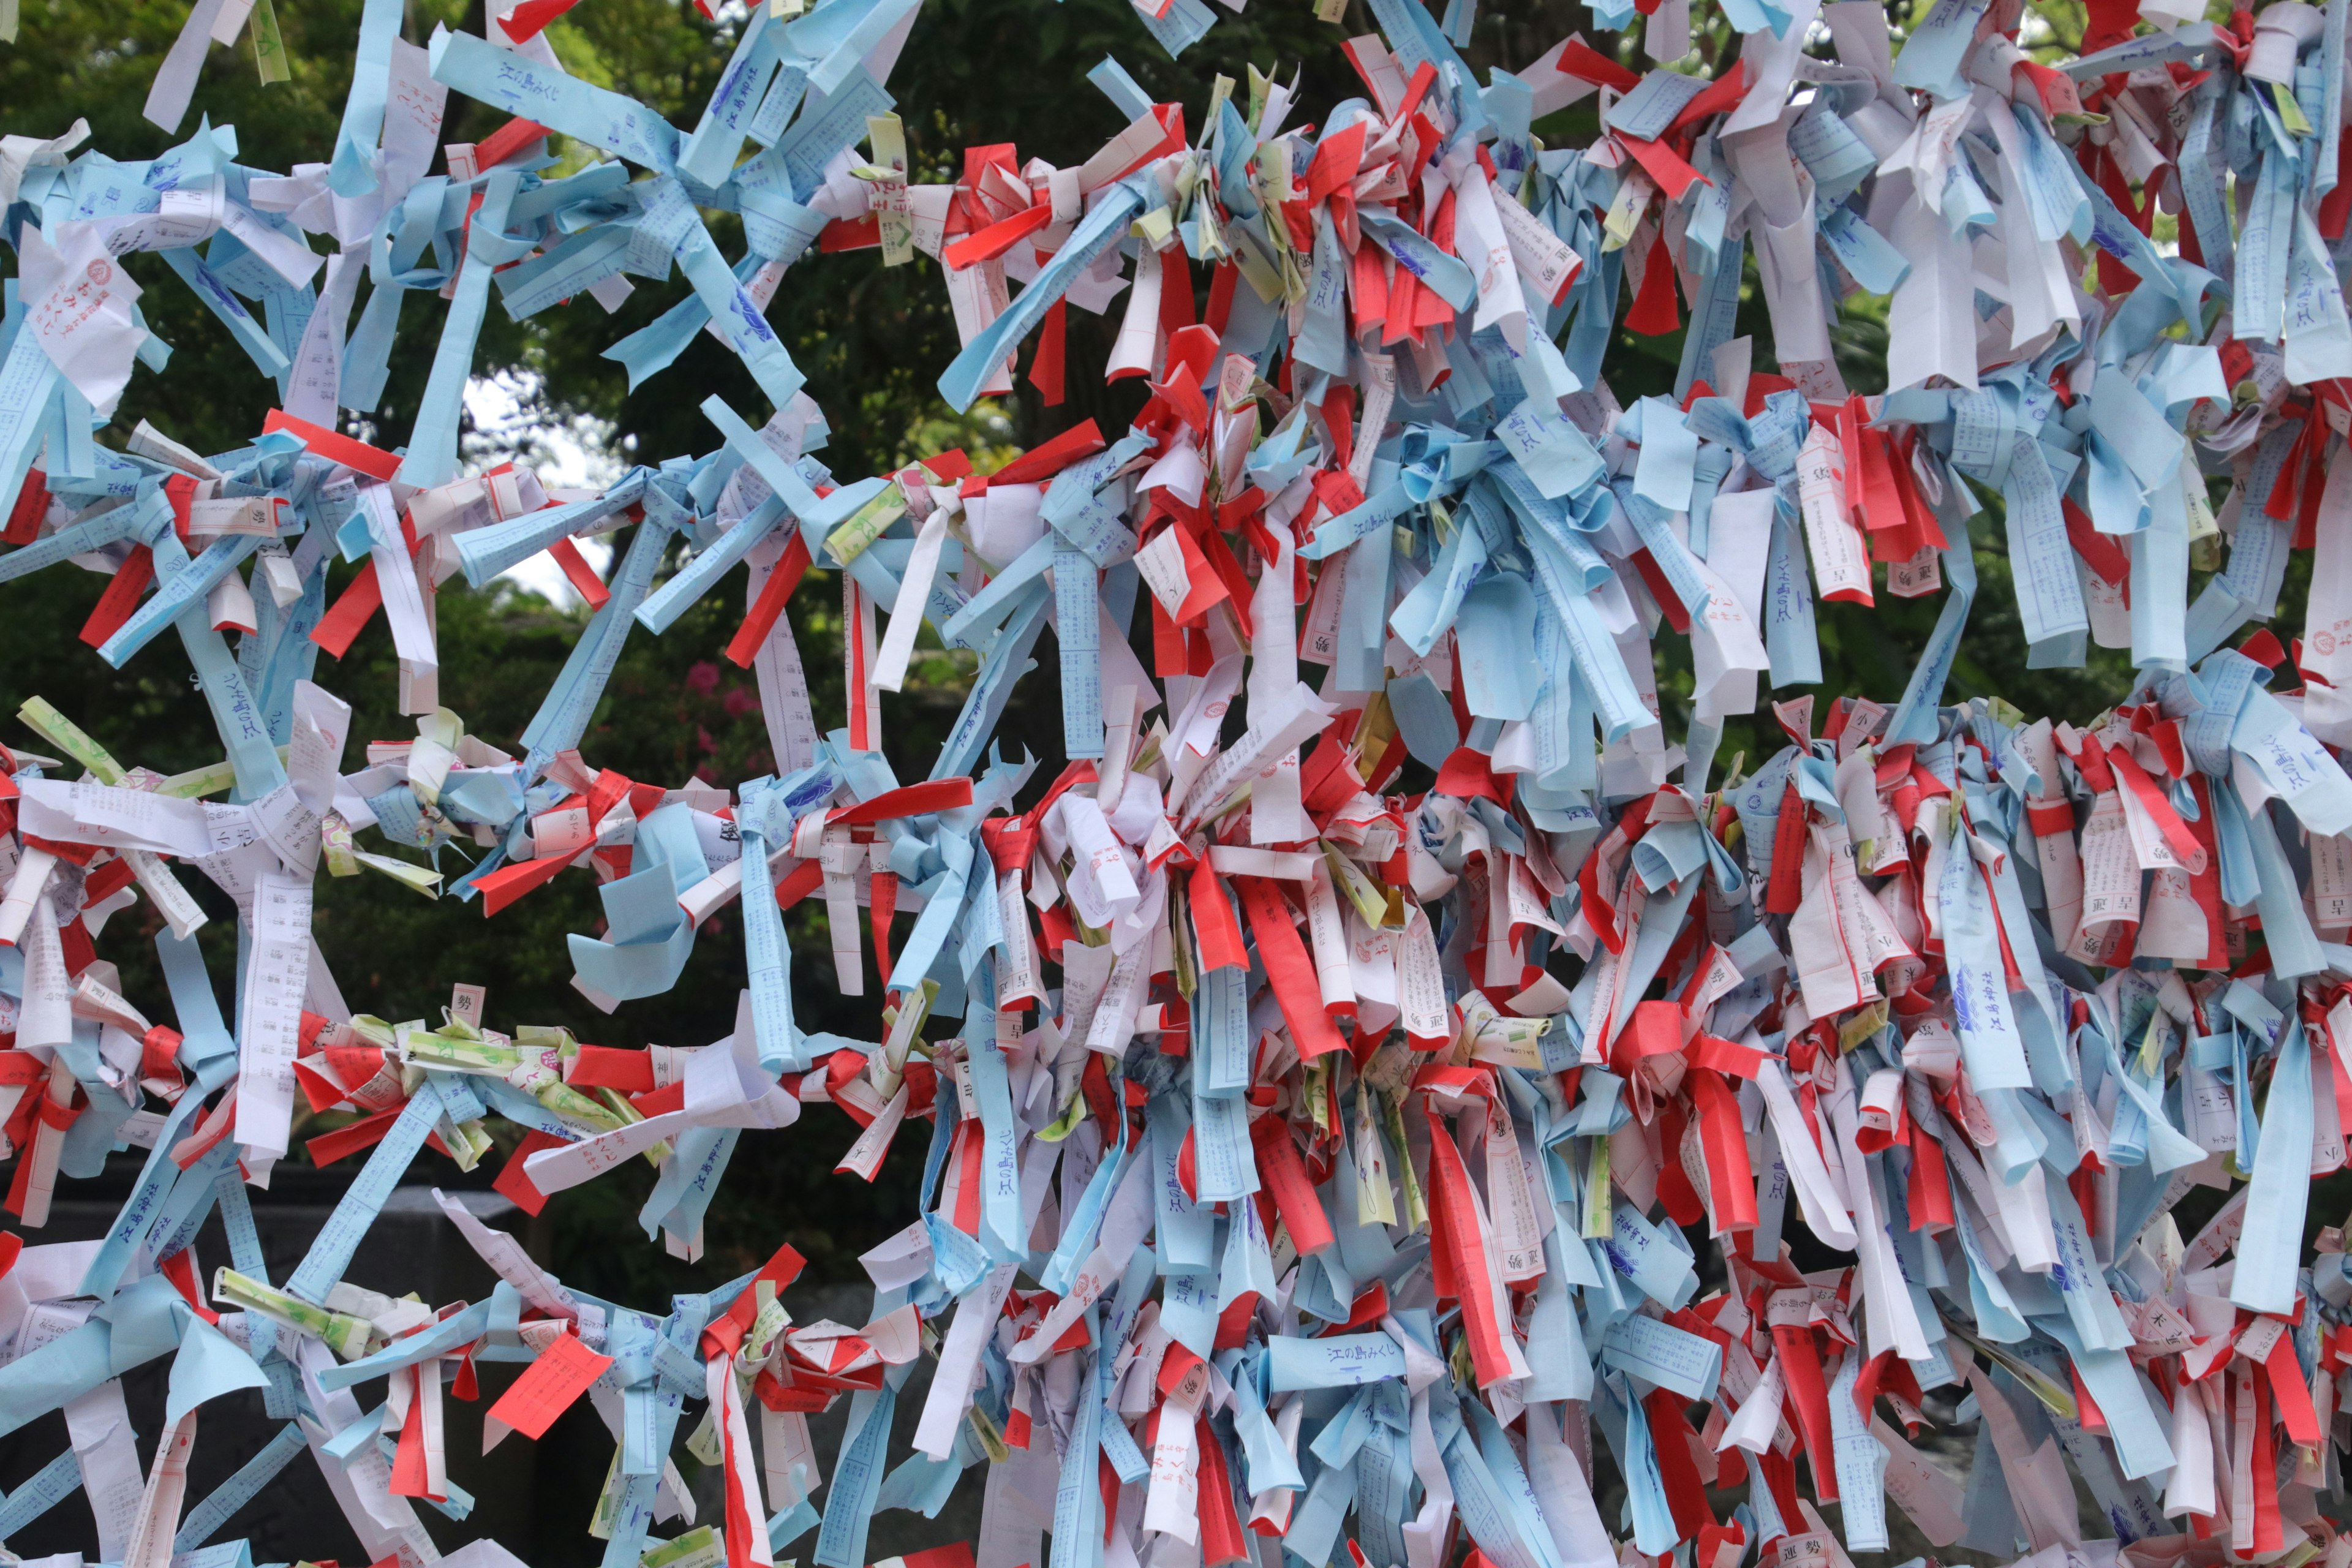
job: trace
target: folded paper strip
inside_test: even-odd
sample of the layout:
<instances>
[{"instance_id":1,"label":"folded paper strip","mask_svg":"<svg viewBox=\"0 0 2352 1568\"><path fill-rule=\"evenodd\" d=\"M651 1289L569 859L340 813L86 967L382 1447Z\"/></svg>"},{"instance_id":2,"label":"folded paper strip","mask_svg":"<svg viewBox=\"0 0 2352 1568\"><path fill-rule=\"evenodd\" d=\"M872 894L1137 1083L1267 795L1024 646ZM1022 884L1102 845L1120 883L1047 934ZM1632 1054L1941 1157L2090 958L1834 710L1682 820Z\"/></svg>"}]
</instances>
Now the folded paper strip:
<instances>
[{"instance_id":1,"label":"folded paper strip","mask_svg":"<svg viewBox=\"0 0 2352 1568\"><path fill-rule=\"evenodd\" d=\"M2095 0L2075 57L2011 0L1937 0L1899 40L1876 0L1719 0L1737 53L1694 72L1689 0L1594 7L1622 51L1575 38L1482 86L1461 57L1477 6L1372 0L1379 30L1343 46L1364 89L1308 125L1291 89L1254 71L1200 106L1156 103L1107 59L1109 142L1072 167L975 147L953 185L912 184L887 79L918 8L907 0L753 5L693 130L566 73L541 33L564 0L410 44L390 0L369 0L331 160L256 171L218 126L144 163L24 136L0 142L17 273L0 341L0 589L66 561L112 575L83 639L118 668L171 631L220 728L222 763L169 777L112 755L38 696L0 763L0 1138L10 1211L37 1234L60 1184L143 1149L134 1192L98 1244L0 1246L0 1434L62 1409L72 1447L0 1503L0 1541L83 1489L107 1563L250 1568L236 1510L308 1449L371 1562L439 1560L415 1510L470 1507L443 1422L487 1363L524 1365L488 1410L488 1441L536 1438L584 1395L616 1447L586 1524L610 1568L862 1567L877 1509L936 1514L973 1466L988 1472L980 1537L900 1560L921 1568L1365 1568L1828 1565L1909 1539L2042 1564L2352 1562L2341 1468L2352 1266L2311 1184L2347 1165L2352 1049L2352 331L2343 299L2346 0L2236 11ZM453 1195L441 1207L500 1281L487 1301L426 1303L344 1279L370 1221L428 1147L528 1209L634 1160L660 1173L640 1221L682 1258L744 1136L824 1137L856 1177L922 1147L919 1213L863 1258L875 1295L863 1325L793 1319L799 1256L653 1312L571 1289ZM823 402L763 314L811 247L941 267L964 347L939 387L959 411L1026 376L1059 405L1068 306L1118 319L1108 375L1146 383L1129 429L1078 424L986 475L958 451L857 479L827 471ZM499 912L572 869L596 878L604 926L569 940L583 1018L669 991L718 910L744 945L735 1028L708 1045L615 1051L553 1023L492 1027L481 989L458 984L439 1024L351 1015L310 929L320 867ZM459 461L457 411L486 315L604 305L677 267L687 298L609 353L642 383L707 330L744 360L768 416L705 402L714 444L582 491ZM632 781L581 749L626 638L661 635L742 564L746 616L725 654L756 673L776 772L729 786ZM519 737L473 735L444 693L433 603L548 552L589 605L572 658ZM121 256L159 251L279 393L250 446L203 455L115 409L163 358ZM2032 666L2126 649L2135 685L2080 725L1947 692L1978 589L1976 535L2006 556ZM1915 673L1884 701L1822 692L1816 605L1944 595ZM270 1279L247 1198L324 1111L307 1155L358 1173L299 1268ZM900 780L878 729L925 626L978 669L929 777ZM348 759L352 710L313 679L383 616L415 733ZM408 293L444 297L420 419L398 451L362 443L340 420L378 405ZM853 677L841 727L820 731L785 605L811 572L838 579ZM879 1001L873 1040L800 1026L782 910L820 902L837 991ZM184 1495L202 1405L257 1398L282 1431L212 1496ZM1050 626L1065 742L1058 773L991 744ZM159 915L171 1023L126 999L103 931L141 898ZM1886 298L1886 393L1850 394L1827 325L1851 295ZM1604 375L1616 332L1685 329L1672 394L1619 402ZM149 117L179 126L224 5L202 0L158 75ZM198 952L192 869L236 902L235 1016ZM120 1378L169 1357L168 1430L143 1476ZM430 173L450 91L517 117ZM1718 740L1771 690L1785 746L1718 769ZM1670 739L1656 678L1658 638L1688 638L1695 689ZM2293 552L2312 552L2304 636L2272 632ZM1533 122L1592 98L1592 145L1544 147ZM1171 50L1215 17L1180 0L1137 10ZM1975 1425L1964 1476L1932 1452L1931 1415ZM1774 371L1734 326L1751 258ZM899 1392L930 1363L911 1448L892 1448ZM217 1208L232 1255L204 1272L191 1244ZM725 1479L700 1521L678 1448ZM818 1454L807 1418L847 1400L840 1450ZM719 251L710 213L740 214L746 254ZM549 136L605 153L557 176ZM605 581L579 542L626 532Z\"/></svg>"}]
</instances>

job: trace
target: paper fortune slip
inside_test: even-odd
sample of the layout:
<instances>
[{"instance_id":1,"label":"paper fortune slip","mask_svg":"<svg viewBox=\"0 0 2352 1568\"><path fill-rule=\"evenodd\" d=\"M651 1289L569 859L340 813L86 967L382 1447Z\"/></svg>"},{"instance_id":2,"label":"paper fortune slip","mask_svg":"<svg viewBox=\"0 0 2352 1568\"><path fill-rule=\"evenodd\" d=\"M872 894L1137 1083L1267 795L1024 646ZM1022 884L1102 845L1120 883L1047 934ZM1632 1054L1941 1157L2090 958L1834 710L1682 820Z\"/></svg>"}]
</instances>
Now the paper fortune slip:
<instances>
[{"instance_id":1,"label":"paper fortune slip","mask_svg":"<svg viewBox=\"0 0 2352 1568\"><path fill-rule=\"evenodd\" d=\"M1702 58L1690 0L1619 1L1518 71L1468 66L1476 1L1370 0L1377 32L1331 42L1362 89L1327 110L1252 67L1198 103L1158 103L1108 58L1098 147L967 149L955 184L920 183L892 75L915 0L775 0L729 17L717 87L692 129L567 72L540 34L570 0L410 41L392 0L367 0L336 144L283 174L244 166L226 126L127 163L61 135L0 139L15 277L0 346L0 599L68 561L110 579L81 637L108 666L184 658L222 741L218 763L173 776L106 751L56 694L24 693L0 760L0 1152L17 1234L0 1239L0 1435L62 1411L70 1447L0 1501L0 1542L81 1492L103 1563L249 1565L224 1527L290 1464L320 1468L369 1563L439 1561L418 1510L471 1508L446 1418L500 1366L488 1439L537 1438L583 1400L614 1446L578 1518L611 1568L866 1568L875 1514L982 1495L980 1531L878 1568L1826 1567L1913 1539L2006 1563L2344 1564L2352 1264L2312 1184L2346 1167L2352 1066L2352 325L2346 310L2346 4L2089 5L2078 48L2016 3L1719 0ZM732 1159L813 1137L848 1179L920 1161L918 1212L860 1258L874 1289L862 1322L796 1319L799 1254L658 1310L579 1291L449 1194L438 1205L498 1279L487 1300L435 1301L345 1274L377 1212L419 1162L482 1167L526 1210L639 1161L657 1172L641 1222L688 1260ZM809 381L764 313L811 247L940 270L962 345L937 385L955 411L1028 381L1062 407L1069 309L1107 318L1110 378L1145 385L1128 429L1070 422L990 473L956 450L864 477L826 468L827 416L859 390ZM457 413L485 321L618 299L677 266L681 297L608 352L642 384L708 331L744 361L761 405L703 401L709 442L584 491L460 459ZM513 1020L462 973L435 1020L352 1015L312 927L320 874L499 913L562 876L596 878L603 928L569 937L578 1016ZM666 634L742 566L745 616L723 651L756 674L776 772L724 784L632 780L583 747L626 640ZM545 552L588 604L570 660L520 733L475 733L435 605ZM205 454L117 409L165 367L124 257L157 252L277 390L249 445ZM2104 712L2044 717L1949 689L1979 597L1978 539L2005 558L2030 665L2079 668L2095 644L2136 671ZM733 905L743 952L735 1026L719 1040L626 1051L592 1044L599 1016L670 992L714 913ZM1818 604L1939 599L1901 690L1823 691ZM977 668L927 776L902 779L879 743L924 626ZM247 1194L290 1157L356 1172L305 1258L272 1279ZM177 135L212 42L250 25L266 80L285 74L273 10L199 0L157 72L147 117ZM385 636L413 734L361 739L316 662ZM186 1495L197 1426L215 1400L260 1401L279 1433L210 1496ZM141 1174L102 1240L40 1242L59 1184L136 1146ZM816 713L787 605L811 583L840 599L847 705ZM396 348L429 354L429 392L398 450L355 438ZM1847 387L1829 323L1850 297L1884 301L1885 393ZM1024 676L1059 701L1062 756L1008 761L995 731ZM150 902L167 995L125 994L110 917ZM1683 334L1673 379L1609 381L1618 332ZM194 877L235 903L235 975L206 973ZM872 1002L870 1038L803 1027L795 987ZM1171 53L1202 42L1214 11L1137 0L1137 25ZM478 143L436 148L452 92L513 117ZM166 1427L134 1430L121 1377L166 1363ZM1577 147L1532 128L1590 98L1599 133ZM1728 720L1778 729L1770 754L1717 757ZM796 904L822 910L831 963L787 940ZM1750 265L1769 338L1736 335ZM2276 626L2294 566L2307 621ZM231 1256L194 1255L215 1210Z\"/></svg>"}]
</instances>

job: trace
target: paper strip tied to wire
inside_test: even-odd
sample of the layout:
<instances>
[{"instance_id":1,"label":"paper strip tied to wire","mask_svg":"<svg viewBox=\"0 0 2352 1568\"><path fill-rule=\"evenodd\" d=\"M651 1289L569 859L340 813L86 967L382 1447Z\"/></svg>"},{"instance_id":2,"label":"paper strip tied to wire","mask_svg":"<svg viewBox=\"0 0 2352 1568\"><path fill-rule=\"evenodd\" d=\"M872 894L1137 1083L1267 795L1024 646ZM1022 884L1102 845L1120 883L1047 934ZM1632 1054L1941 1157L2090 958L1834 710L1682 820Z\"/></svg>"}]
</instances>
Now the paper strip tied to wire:
<instances>
[{"instance_id":1,"label":"paper strip tied to wire","mask_svg":"<svg viewBox=\"0 0 2352 1568\"><path fill-rule=\"evenodd\" d=\"M329 161L263 172L215 125L144 163L81 150L88 128L0 142L18 273L0 337L0 586L71 565L111 579L80 635L108 665L185 657L221 735L220 763L171 776L110 753L47 698L26 695L0 783L0 1138L10 1211L36 1238L60 1185L143 1150L133 1194L97 1243L0 1242L0 1435L63 1411L71 1446L0 1503L0 1542L82 1491L105 1563L250 1568L237 1510L291 1465L316 1465L371 1563L438 1561L417 1510L470 1512L446 1402L486 1400L486 1444L536 1440L583 1398L615 1446L582 1519L611 1568L865 1567L875 1515L984 1491L980 1533L884 1568L1833 1568L1910 1541L2014 1562L2350 1563L2338 1420L2352 1360L2352 1264L2312 1184L2346 1165L2352 1084L2352 334L2345 302L2345 0L2235 11L2095 0L2075 55L2014 0L1940 0L1899 38L1871 0L1720 0L1738 48L1696 69L1689 0L1594 7L1619 46L1570 37L1519 72L1470 68L1475 1L1373 0L1379 31L1339 45L1363 89L1308 123L1293 89L1252 69L1198 105L1155 102L1107 58L1105 143L1067 167L1007 146L967 149L954 184L916 183L888 79L919 12L902 0L757 5L719 34L733 55L693 130L562 69L538 0L418 44L373 0ZM487 1301L430 1302L346 1274L395 1185L446 1161L529 1212L632 1161L658 1172L640 1225L688 1261L730 1163L773 1138L818 1138L848 1179L920 1159L919 1213L861 1259L875 1290L864 1323L795 1319L799 1254L656 1312L569 1288L451 1191L439 1206L499 1280ZM1070 306L1114 321L1108 376L1142 384L1129 428L1077 421L989 473L955 450L863 478L826 469L824 404L763 314L810 248L940 268L963 346L938 385L958 412L1027 380L1060 408ZM459 459L457 413L488 311L607 309L677 268L684 297L608 352L639 385L707 330L744 360L765 410L703 403L712 444L583 490ZM596 880L604 929L570 937L577 1018L504 1021L461 975L437 1021L352 1015L311 927L320 869L499 912L572 870ZM628 638L663 635L742 566L744 617L723 654L755 676L773 768L730 785L634 781L582 750ZM435 601L547 553L586 605L571 658L520 735L473 734L437 653ZM207 455L117 409L165 368L129 254L159 252L278 391L251 445ZM2069 721L1947 691L1979 591L1978 544L2006 558L2032 668L2119 650L2137 674L2114 708ZM1817 613L1941 595L1909 683L1878 700L1823 691ZM704 1044L604 1048L593 1017L666 993L721 931L743 946L733 1029ZM902 780L880 743L924 629L977 668L927 777ZM247 1194L289 1158L356 1172L303 1262L273 1280ZM414 733L351 743L352 710L319 680L383 615ZM199 3L148 110L176 134L214 37L277 48L274 13ZM804 584L840 594L847 709L820 727L787 605ZM187 1495L203 1406L257 1399L279 1430L211 1496ZM1060 762L1007 758L995 730L1051 629ZM427 395L398 451L358 439L395 352L432 344ZM1618 331L1684 334L1674 381L1623 403L1607 380ZM127 996L106 927L145 900L169 996ZM1886 392L1849 391L1831 322L1882 312ZM169 1357L166 1426L143 1474L121 1378ZM872 1001L871 1039L805 1026L795 982ZM202 957L192 871L235 903L235 976ZM451 91L517 117L476 144L436 148ZM1138 13L1171 52L1199 40L1214 13L1185 0ZM1766 705L1785 743L1719 763L1724 727ZM1590 99L1598 140L1548 147L1532 125ZM2307 626L2273 629L2294 552L2310 551ZM1659 692L1660 638L1688 639L1692 692ZM783 911L807 903L830 952L796 950ZM846 1403L840 1448L819 1453L808 1417ZM724 1477L705 1519L678 1455ZM1771 340L1734 335L1751 275ZM217 1211L230 1256L194 1256Z\"/></svg>"}]
</instances>

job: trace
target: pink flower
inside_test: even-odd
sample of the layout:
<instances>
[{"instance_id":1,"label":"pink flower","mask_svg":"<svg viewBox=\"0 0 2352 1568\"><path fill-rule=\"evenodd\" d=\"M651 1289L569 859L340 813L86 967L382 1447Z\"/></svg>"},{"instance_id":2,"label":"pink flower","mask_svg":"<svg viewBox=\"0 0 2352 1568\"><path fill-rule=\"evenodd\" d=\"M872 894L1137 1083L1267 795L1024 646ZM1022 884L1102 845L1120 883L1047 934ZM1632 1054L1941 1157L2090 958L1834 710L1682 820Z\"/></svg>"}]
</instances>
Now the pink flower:
<instances>
[{"instance_id":1,"label":"pink flower","mask_svg":"<svg viewBox=\"0 0 2352 1568\"><path fill-rule=\"evenodd\" d=\"M687 676L687 686L698 695L709 696L717 691L720 677L719 667L711 661L698 661L690 667Z\"/></svg>"}]
</instances>

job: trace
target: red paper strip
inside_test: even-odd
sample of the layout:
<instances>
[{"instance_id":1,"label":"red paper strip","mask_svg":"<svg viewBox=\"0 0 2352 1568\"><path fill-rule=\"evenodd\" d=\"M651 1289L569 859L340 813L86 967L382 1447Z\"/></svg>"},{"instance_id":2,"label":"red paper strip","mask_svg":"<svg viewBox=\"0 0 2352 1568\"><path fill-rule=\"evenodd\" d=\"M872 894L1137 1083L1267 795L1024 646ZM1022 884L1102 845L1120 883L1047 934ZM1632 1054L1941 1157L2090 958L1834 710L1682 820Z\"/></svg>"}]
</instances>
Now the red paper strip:
<instances>
[{"instance_id":1,"label":"red paper strip","mask_svg":"<svg viewBox=\"0 0 2352 1568\"><path fill-rule=\"evenodd\" d=\"M490 1408L489 1416L535 1440L542 1436L551 1426L614 1361L594 1352L568 1331L557 1337Z\"/></svg>"}]
</instances>

